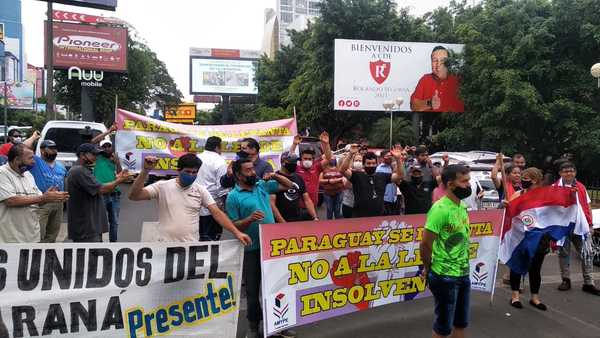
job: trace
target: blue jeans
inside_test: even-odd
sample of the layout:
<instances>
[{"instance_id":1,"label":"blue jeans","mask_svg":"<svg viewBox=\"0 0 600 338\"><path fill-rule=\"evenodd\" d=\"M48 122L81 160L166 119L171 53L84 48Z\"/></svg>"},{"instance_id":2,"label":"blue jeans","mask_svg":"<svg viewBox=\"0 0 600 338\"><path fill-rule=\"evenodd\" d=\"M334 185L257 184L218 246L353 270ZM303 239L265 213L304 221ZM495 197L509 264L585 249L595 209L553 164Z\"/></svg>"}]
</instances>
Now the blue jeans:
<instances>
[{"instance_id":1,"label":"blue jeans","mask_svg":"<svg viewBox=\"0 0 600 338\"><path fill-rule=\"evenodd\" d=\"M333 196L331 196L326 194L322 195L324 196L324 200L327 208L327 219L330 220L334 218L335 216L335 219L340 219L342 218L341 211L342 197L342 193L339 193Z\"/></svg>"},{"instance_id":2,"label":"blue jeans","mask_svg":"<svg viewBox=\"0 0 600 338\"><path fill-rule=\"evenodd\" d=\"M435 299L435 318L433 326L433 331L442 336L449 336L452 332L452 327L459 328L467 328L469 319L470 287L470 279L468 275L461 277L442 276L430 271L428 275L428 279L429 287Z\"/></svg>"},{"instance_id":3,"label":"blue jeans","mask_svg":"<svg viewBox=\"0 0 600 338\"><path fill-rule=\"evenodd\" d=\"M107 211L109 223L109 238L110 242L117 242L118 228L120 209L120 192L115 192L103 196L105 205Z\"/></svg>"}]
</instances>

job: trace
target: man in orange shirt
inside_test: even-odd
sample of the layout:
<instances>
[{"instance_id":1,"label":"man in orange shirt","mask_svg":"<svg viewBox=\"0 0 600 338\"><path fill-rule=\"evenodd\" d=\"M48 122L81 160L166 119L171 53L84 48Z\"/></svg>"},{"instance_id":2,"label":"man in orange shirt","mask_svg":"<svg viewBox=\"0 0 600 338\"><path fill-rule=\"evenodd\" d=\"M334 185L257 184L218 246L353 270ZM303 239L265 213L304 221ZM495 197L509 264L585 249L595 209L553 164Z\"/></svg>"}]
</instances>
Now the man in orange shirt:
<instances>
[{"instance_id":1,"label":"man in orange shirt","mask_svg":"<svg viewBox=\"0 0 600 338\"><path fill-rule=\"evenodd\" d=\"M431 56L432 68L432 73L424 75L419 81L414 91L411 96L411 111L446 112L464 112L464 104L458 96L459 81L457 76L448 73L448 69L445 63L449 55L448 50L444 47L438 46L433 49Z\"/></svg>"}]
</instances>

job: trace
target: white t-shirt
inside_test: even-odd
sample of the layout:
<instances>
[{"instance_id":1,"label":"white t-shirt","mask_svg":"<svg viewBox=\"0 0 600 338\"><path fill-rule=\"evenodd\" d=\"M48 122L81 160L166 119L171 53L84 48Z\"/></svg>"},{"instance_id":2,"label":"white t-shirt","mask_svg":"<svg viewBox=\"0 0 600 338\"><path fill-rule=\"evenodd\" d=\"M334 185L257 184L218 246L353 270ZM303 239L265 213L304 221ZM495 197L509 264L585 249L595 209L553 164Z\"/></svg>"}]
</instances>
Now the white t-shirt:
<instances>
[{"instance_id":1,"label":"white t-shirt","mask_svg":"<svg viewBox=\"0 0 600 338\"><path fill-rule=\"evenodd\" d=\"M196 182L208 190L213 198L217 199L225 195L228 191L228 189L222 189L219 179L227 173L227 164L224 158L216 152L210 151L205 151L196 156L201 159L202 165L199 170ZM200 216L209 216L210 212L206 208L202 208L200 212Z\"/></svg>"},{"instance_id":2,"label":"white t-shirt","mask_svg":"<svg viewBox=\"0 0 600 338\"><path fill-rule=\"evenodd\" d=\"M177 182L177 178L165 181L160 181L146 187L145 188L149 193L152 199L156 199L158 204L159 217L158 236L159 241L170 242L188 242L199 241L199 225L200 209L216 203L206 188L196 183L195 183L184 189Z\"/></svg>"},{"instance_id":3,"label":"white t-shirt","mask_svg":"<svg viewBox=\"0 0 600 338\"><path fill-rule=\"evenodd\" d=\"M40 231L39 216L36 211L39 209L38 205L33 205L21 207L7 207L5 201L11 197L22 196L33 196L42 194L36 185L33 176L28 171L21 175L10 168L8 163L0 167L0 243L36 243L40 242Z\"/></svg>"}]
</instances>

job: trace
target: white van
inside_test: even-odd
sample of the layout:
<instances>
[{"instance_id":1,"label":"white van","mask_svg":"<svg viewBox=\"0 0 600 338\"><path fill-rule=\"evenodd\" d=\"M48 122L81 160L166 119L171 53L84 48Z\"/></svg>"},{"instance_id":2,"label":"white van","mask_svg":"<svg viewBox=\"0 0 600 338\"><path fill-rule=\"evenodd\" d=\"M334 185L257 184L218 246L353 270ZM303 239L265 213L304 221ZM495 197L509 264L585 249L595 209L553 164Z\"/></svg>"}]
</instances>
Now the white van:
<instances>
[{"instance_id":1,"label":"white van","mask_svg":"<svg viewBox=\"0 0 600 338\"><path fill-rule=\"evenodd\" d=\"M47 122L42 131L41 136L37 143L36 150L36 155L40 156L40 144L47 139L54 141L57 145L57 152L58 150L57 160L62 161L68 170L77 160L76 151L79 145L86 142L86 133L89 142L90 134L92 138L108 130L103 124L94 122L57 120ZM107 135L106 139L110 139Z\"/></svg>"}]
</instances>

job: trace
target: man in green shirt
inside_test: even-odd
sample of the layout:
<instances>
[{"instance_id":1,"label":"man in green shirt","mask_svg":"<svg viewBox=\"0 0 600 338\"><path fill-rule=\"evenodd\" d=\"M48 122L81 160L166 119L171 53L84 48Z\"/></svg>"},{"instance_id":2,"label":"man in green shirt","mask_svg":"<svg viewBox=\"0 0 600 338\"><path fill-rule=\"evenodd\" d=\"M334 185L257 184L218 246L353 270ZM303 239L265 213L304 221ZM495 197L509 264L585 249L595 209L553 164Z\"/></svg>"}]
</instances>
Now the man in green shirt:
<instances>
[{"instance_id":1,"label":"man in green shirt","mask_svg":"<svg viewBox=\"0 0 600 338\"><path fill-rule=\"evenodd\" d=\"M103 184L115 181L116 175L122 171L119 159L113 149L111 140L104 140L99 143L103 151L103 152L98 155L94 170L94 176L96 177L97 181ZM109 238L110 242L116 242L117 240L119 215L120 213L120 198L121 192L118 186L113 192L103 195L104 201L108 216L109 224Z\"/></svg>"},{"instance_id":2,"label":"man in green shirt","mask_svg":"<svg viewBox=\"0 0 600 338\"><path fill-rule=\"evenodd\" d=\"M427 215L424 234L420 247L420 251L424 266L423 274L435 299L435 318L433 326L433 338L445 337L460 338L465 337L465 330L468 325L469 313L470 286L469 267L469 250L470 228L466 205L460 201L469 196L471 192L469 169L462 165L451 165L443 169L442 176L442 181L446 189L446 195L432 206Z\"/></svg>"}]
</instances>

